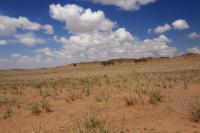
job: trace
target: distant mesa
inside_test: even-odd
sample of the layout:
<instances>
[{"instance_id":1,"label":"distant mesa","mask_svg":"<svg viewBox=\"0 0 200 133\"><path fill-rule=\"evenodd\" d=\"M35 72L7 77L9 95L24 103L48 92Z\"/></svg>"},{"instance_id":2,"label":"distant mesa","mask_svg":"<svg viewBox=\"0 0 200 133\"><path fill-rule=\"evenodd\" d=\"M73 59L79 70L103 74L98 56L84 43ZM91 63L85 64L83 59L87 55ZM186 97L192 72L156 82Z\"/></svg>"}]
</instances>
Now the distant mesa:
<instances>
[{"instance_id":1,"label":"distant mesa","mask_svg":"<svg viewBox=\"0 0 200 133\"><path fill-rule=\"evenodd\" d=\"M182 55L182 57L200 57L200 54L193 53L190 53Z\"/></svg>"},{"instance_id":2,"label":"distant mesa","mask_svg":"<svg viewBox=\"0 0 200 133\"><path fill-rule=\"evenodd\" d=\"M169 61L174 60L179 60L196 59L200 59L200 54L192 53L188 53L180 56L170 57L148 57L136 59L137 58L127 58L113 59L105 61L99 61L85 62L75 63L69 64L75 68L79 66L80 65L89 64L87 65L92 64L98 64L96 65L102 64L100 65L107 67L105 66L117 65L115 64L130 63L134 63L138 64L138 63L155 62ZM20 71L18 70L22 71L29 70L27 69L9 69L15 71ZM64 65L62 66L57 66L52 68L62 68L70 65ZM47 68L35 68L38 69L49 69ZM0 72L2 71L6 71L4 70L0 70Z\"/></svg>"},{"instance_id":3,"label":"distant mesa","mask_svg":"<svg viewBox=\"0 0 200 133\"><path fill-rule=\"evenodd\" d=\"M113 59L105 61L101 61L85 62L78 63L75 65L86 64L100 64L104 66L108 66L118 64L135 62L133 63L142 63L156 61L168 61L174 59L180 59L195 58L200 58L200 54L190 53L188 53L180 56L176 56L171 58L172 57L146 57L137 59L135 58L127 58ZM74 66L74 62L73 64L70 64Z\"/></svg>"}]
</instances>

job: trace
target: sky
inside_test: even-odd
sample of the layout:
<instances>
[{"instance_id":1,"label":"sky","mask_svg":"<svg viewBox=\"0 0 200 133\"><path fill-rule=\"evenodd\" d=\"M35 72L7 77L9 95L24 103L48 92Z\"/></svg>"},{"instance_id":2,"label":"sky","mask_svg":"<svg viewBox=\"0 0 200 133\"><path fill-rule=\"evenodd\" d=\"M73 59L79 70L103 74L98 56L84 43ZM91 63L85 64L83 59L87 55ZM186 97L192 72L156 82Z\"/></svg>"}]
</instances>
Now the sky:
<instances>
[{"instance_id":1,"label":"sky","mask_svg":"<svg viewBox=\"0 0 200 133\"><path fill-rule=\"evenodd\" d=\"M200 53L200 1L198 0L0 0L0 69L21 69L45 67L50 67L79 62L114 59L117 58L129 58L154 57L167 56L171 57L187 53Z\"/></svg>"}]
</instances>

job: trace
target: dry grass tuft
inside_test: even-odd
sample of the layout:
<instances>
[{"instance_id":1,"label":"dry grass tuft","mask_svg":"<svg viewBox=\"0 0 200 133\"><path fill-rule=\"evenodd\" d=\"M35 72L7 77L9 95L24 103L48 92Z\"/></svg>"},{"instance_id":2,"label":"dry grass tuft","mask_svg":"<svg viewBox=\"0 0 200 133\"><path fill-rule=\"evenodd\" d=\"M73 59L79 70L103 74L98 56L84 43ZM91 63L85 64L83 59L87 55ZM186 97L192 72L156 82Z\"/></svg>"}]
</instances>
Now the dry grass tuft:
<instances>
[{"instance_id":1,"label":"dry grass tuft","mask_svg":"<svg viewBox=\"0 0 200 133\"><path fill-rule=\"evenodd\" d=\"M33 114L37 114L41 113L40 107L38 103L37 102L33 102L32 104L31 102L31 111Z\"/></svg>"},{"instance_id":2,"label":"dry grass tuft","mask_svg":"<svg viewBox=\"0 0 200 133\"><path fill-rule=\"evenodd\" d=\"M99 113L93 113L91 114L87 114L86 117L76 119L72 125L71 130L70 128L71 133L113 133L115 132L115 128L113 127L112 123L109 123L106 115L106 118L102 118L104 117Z\"/></svg>"},{"instance_id":3,"label":"dry grass tuft","mask_svg":"<svg viewBox=\"0 0 200 133\"><path fill-rule=\"evenodd\" d=\"M195 122L200 122L200 101L198 101L198 103L197 101L193 107L192 111L191 112L192 120Z\"/></svg>"},{"instance_id":4,"label":"dry grass tuft","mask_svg":"<svg viewBox=\"0 0 200 133\"><path fill-rule=\"evenodd\" d=\"M152 104L156 104L157 102L161 102L164 96L163 96L159 90L155 89L156 90L152 90L148 92L149 98L149 102Z\"/></svg>"},{"instance_id":5,"label":"dry grass tuft","mask_svg":"<svg viewBox=\"0 0 200 133\"><path fill-rule=\"evenodd\" d=\"M33 125L32 128L33 129L33 133L46 133L48 132L44 131L41 125Z\"/></svg>"},{"instance_id":6,"label":"dry grass tuft","mask_svg":"<svg viewBox=\"0 0 200 133\"><path fill-rule=\"evenodd\" d=\"M125 102L127 106L135 106L133 105L137 104L138 101L136 97L134 96L133 98L129 93L129 96L125 96L124 99Z\"/></svg>"},{"instance_id":7,"label":"dry grass tuft","mask_svg":"<svg viewBox=\"0 0 200 133\"><path fill-rule=\"evenodd\" d=\"M52 105L49 104L51 103L47 102L49 101L45 99L41 102L42 104L42 108L45 109L46 112L52 112L53 110L52 109Z\"/></svg>"},{"instance_id":8,"label":"dry grass tuft","mask_svg":"<svg viewBox=\"0 0 200 133\"><path fill-rule=\"evenodd\" d=\"M13 112L13 110L8 107L3 114L3 118L6 119L11 117Z\"/></svg>"}]
</instances>

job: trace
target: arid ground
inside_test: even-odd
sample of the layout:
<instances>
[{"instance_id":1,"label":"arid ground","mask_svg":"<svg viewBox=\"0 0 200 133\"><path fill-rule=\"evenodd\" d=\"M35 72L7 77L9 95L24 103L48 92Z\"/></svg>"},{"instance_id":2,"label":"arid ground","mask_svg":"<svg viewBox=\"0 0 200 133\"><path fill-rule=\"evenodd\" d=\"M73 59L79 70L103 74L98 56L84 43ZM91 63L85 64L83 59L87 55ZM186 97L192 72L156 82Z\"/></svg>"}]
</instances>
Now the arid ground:
<instances>
[{"instance_id":1,"label":"arid ground","mask_svg":"<svg viewBox=\"0 0 200 133\"><path fill-rule=\"evenodd\" d=\"M0 71L0 133L200 133L200 77L200 55L190 54L172 58L146 58L138 60L125 59L102 62L84 63L68 65L60 67L28 70L12 70Z\"/></svg>"}]
</instances>

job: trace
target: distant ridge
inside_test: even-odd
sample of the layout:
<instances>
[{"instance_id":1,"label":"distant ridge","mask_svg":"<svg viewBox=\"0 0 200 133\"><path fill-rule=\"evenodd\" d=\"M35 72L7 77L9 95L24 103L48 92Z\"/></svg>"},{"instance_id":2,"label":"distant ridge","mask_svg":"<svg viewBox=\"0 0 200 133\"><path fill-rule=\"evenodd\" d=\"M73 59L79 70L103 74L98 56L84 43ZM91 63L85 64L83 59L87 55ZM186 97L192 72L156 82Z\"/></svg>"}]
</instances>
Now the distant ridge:
<instances>
[{"instance_id":1,"label":"distant ridge","mask_svg":"<svg viewBox=\"0 0 200 133\"><path fill-rule=\"evenodd\" d=\"M200 57L200 54L190 53L182 55L182 57Z\"/></svg>"},{"instance_id":2,"label":"distant ridge","mask_svg":"<svg viewBox=\"0 0 200 133\"><path fill-rule=\"evenodd\" d=\"M168 57L145 57L137 59L138 58L126 58L112 59L104 61L94 61L88 62L72 63L75 64L99 64L104 62L113 61L113 62L118 64L119 62L119 64L122 63L134 62L136 63L143 62L158 61L167 61L175 59L179 59L194 58L200 58L200 54L192 53L186 53L188 54L184 54L180 56Z\"/></svg>"},{"instance_id":3,"label":"distant ridge","mask_svg":"<svg viewBox=\"0 0 200 133\"><path fill-rule=\"evenodd\" d=\"M157 61L167 61L181 59L186 60L184 59L189 59L196 58L200 59L200 54L192 53L186 53L188 54L179 55L181 56L167 57L149 57L137 58L139 59L135 58L124 58L114 59L102 61L95 61L87 62L73 63L65 65L60 66L50 67L48 68L60 68L71 65L74 66L84 64L82 65L87 64L103 64L105 62L113 62L115 64L130 63L132 62L137 63L141 63ZM31 70L29 69L8 69L6 70L0 70L0 72L2 71L13 70L11 71L16 71L21 70L19 71ZM36 69L49 69L44 67L45 68L33 68Z\"/></svg>"}]
</instances>

